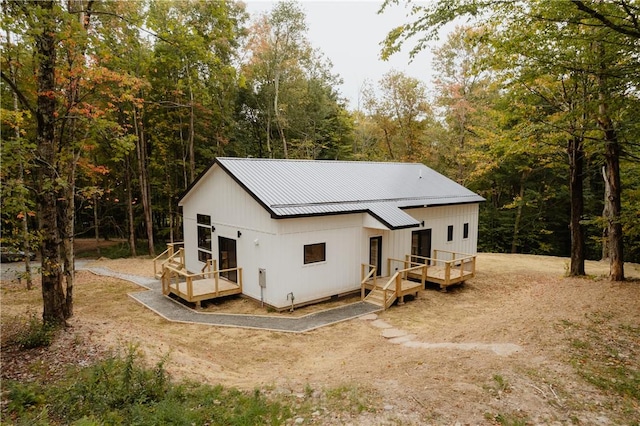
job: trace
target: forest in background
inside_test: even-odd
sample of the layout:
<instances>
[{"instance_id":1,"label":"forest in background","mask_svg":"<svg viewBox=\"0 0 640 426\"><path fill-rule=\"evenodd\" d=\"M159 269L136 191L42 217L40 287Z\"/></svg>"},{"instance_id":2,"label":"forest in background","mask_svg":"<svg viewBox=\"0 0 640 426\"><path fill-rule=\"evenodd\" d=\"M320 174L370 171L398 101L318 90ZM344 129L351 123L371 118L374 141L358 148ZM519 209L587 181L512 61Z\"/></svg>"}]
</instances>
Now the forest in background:
<instances>
[{"instance_id":1,"label":"forest in background","mask_svg":"<svg viewBox=\"0 0 640 426\"><path fill-rule=\"evenodd\" d=\"M269 13L250 19L242 2L153 0L119 1L77 0L31 2L18 0L2 2L1 156L2 245L40 251L46 259L59 259L59 274L72 283L73 248L68 245L73 236L127 238L134 254L153 254L158 243L181 240L181 224L177 201L181 193L217 156L421 162L487 198L481 207L479 250L570 256L582 245L582 258L599 259L609 255L607 231L619 233L625 260L640 262L640 191L639 6L635 0L606 3L574 1L484 2L461 0L414 4L412 22L391 32L381 48L384 56L392 54L404 43L412 44L415 52L428 48L442 24L467 16L434 50L434 81L421 81L395 70L363 88L361 107L350 111L337 89L341 77L333 73L330 59L309 43L303 9L294 1L277 2ZM137 238L148 245L145 253L135 252ZM620 211L606 211L611 204Z\"/></svg>"}]
</instances>

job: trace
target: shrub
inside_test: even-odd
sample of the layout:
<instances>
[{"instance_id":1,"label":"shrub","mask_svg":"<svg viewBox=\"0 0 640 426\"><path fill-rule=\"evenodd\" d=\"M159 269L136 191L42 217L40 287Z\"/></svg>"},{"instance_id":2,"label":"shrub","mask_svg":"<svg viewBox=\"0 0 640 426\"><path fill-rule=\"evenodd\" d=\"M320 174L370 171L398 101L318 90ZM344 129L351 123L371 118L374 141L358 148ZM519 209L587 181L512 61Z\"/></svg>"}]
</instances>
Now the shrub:
<instances>
[{"instance_id":1,"label":"shrub","mask_svg":"<svg viewBox=\"0 0 640 426\"><path fill-rule=\"evenodd\" d=\"M34 314L32 314L29 319L25 327L23 327L18 331L15 339L17 344L24 349L29 349L50 346L53 341L56 329L56 327L50 324L45 323Z\"/></svg>"}]
</instances>

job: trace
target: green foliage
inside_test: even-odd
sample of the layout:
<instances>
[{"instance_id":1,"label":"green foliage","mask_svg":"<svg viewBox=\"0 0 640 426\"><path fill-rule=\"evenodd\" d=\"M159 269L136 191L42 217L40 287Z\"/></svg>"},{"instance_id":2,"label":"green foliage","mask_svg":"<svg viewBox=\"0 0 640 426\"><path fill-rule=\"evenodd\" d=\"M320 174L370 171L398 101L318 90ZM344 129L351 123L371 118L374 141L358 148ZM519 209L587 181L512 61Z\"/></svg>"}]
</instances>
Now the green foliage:
<instances>
[{"instance_id":1,"label":"green foliage","mask_svg":"<svg viewBox=\"0 0 640 426\"><path fill-rule=\"evenodd\" d=\"M30 349L50 346L55 335L56 328L53 324L43 323L42 319L37 317L35 314L31 314L26 324L23 324L16 334L15 339L16 343L23 349Z\"/></svg>"},{"instance_id":2,"label":"green foliage","mask_svg":"<svg viewBox=\"0 0 640 426\"><path fill-rule=\"evenodd\" d=\"M51 424L95 425L99 424L126 425L132 424L145 425L171 424L176 425L206 424L217 425L233 425L284 424L291 414L288 408L278 403L270 402L258 391L248 394L234 389L190 383L174 383L170 381L164 366L164 360L151 369L145 368L135 347L130 347L123 358L110 358L92 367L72 372L62 382L46 385L13 383L9 385L7 414L20 425L36 419L46 408Z\"/></svg>"}]
</instances>

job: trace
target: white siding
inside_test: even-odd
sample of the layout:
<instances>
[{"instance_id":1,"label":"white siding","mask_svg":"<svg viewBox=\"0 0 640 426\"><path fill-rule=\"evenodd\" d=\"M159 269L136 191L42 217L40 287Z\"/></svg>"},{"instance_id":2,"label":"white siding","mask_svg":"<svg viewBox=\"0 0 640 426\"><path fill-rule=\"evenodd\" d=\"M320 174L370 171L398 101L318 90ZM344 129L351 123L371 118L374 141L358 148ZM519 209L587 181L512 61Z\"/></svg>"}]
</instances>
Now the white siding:
<instances>
[{"instance_id":1,"label":"white siding","mask_svg":"<svg viewBox=\"0 0 640 426\"><path fill-rule=\"evenodd\" d=\"M408 249L407 253L410 252L411 238L410 240L411 231L421 229L432 229L432 239L431 244L432 250L436 249L454 251L469 254L475 254L477 250L478 216L478 203L470 204L433 207L404 210L419 221L424 221L425 223L423 227L406 230L408 233ZM453 239L451 242L447 241L447 231L449 225L453 225ZM463 228L465 223L469 223L469 238L463 239Z\"/></svg>"},{"instance_id":2,"label":"white siding","mask_svg":"<svg viewBox=\"0 0 640 426\"><path fill-rule=\"evenodd\" d=\"M253 241L257 238L262 239L275 234L277 229L268 212L260 205L224 171L215 165L209 171L188 194L182 201L183 209L186 261L187 269L193 272L199 271L204 264L198 261L197 249L197 214L210 215L215 230L212 234L212 255L215 260L218 256L218 235L237 240L237 257L239 266L245 267L248 258L252 258L255 250ZM250 282L245 279L245 285L252 293ZM250 271L245 271L245 277L251 279ZM242 233L242 238L237 237L238 230Z\"/></svg>"}]
</instances>

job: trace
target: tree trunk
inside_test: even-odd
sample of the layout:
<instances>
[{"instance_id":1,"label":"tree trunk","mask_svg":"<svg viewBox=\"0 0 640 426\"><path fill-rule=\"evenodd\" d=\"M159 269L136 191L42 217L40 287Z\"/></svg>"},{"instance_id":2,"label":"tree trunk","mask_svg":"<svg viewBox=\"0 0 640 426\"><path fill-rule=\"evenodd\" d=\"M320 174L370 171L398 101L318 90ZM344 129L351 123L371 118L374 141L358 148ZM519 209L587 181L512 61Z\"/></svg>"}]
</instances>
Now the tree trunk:
<instances>
[{"instance_id":1,"label":"tree trunk","mask_svg":"<svg viewBox=\"0 0 640 426\"><path fill-rule=\"evenodd\" d=\"M152 213L151 209L150 186L148 177L147 160L147 149L142 118L138 116L136 107L134 105L134 124L137 136L138 136L136 145L138 157L140 187L143 207L149 254L152 258L155 254L153 232Z\"/></svg>"},{"instance_id":2,"label":"tree trunk","mask_svg":"<svg viewBox=\"0 0 640 426\"><path fill-rule=\"evenodd\" d=\"M195 137L194 122L194 98L192 89L190 84L189 88L190 96L190 110L189 133L188 139L189 159L189 165L190 179L188 183L189 184L195 180L195 154L194 141Z\"/></svg>"},{"instance_id":3,"label":"tree trunk","mask_svg":"<svg viewBox=\"0 0 640 426\"><path fill-rule=\"evenodd\" d=\"M512 240L511 253L516 253L519 245L519 241L518 240L523 208L524 200L524 190L525 192L524 181L525 177L524 173L520 184L519 201L518 206L516 211L516 215L514 223L514 229L513 236Z\"/></svg>"},{"instance_id":4,"label":"tree trunk","mask_svg":"<svg viewBox=\"0 0 640 426\"><path fill-rule=\"evenodd\" d=\"M607 73L607 60L605 56L605 49L602 43L596 43L600 66L597 76L598 94L598 123L604 135L605 149L605 169L606 185L609 191L608 197L605 201L609 215L606 219L608 226L610 271L609 279L613 281L624 281L624 273L623 234L621 219L621 191L620 168L620 158L621 148L607 107L610 95L606 77Z\"/></svg>"},{"instance_id":5,"label":"tree trunk","mask_svg":"<svg viewBox=\"0 0 640 426\"><path fill-rule=\"evenodd\" d=\"M53 16L54 1L50 0L38 2L38 7L44 12L40 22L42 30L35 37L36 50L39 61L36 76L38 94L36 115L37 123L37 194L36 198L41 236L43 315L43 322L54 324L65 324L67 319L66 298L63 286L63 275L61 266L57 203L59 192L57 181L58 175L55 165L58 148L55 142L55 124L56 98L50 95L55 92L56 40L56 25Z\"/></svg>"},{"instance_id":6,"label":"tree trunk","mask_svg":"<svg viewBox=\"0 0 640 426\"><path fill-rule=\"evenodd\" d=\"M97 192L94 192L93 197L93 203L94 225L94 233L96 245L97 255L99 257L101 257L101 253L99 245L99 228L98 205L98 199Z\"/></svg>"},{"instance_id":7,"label":"tree trunk","mask_svg":"<svg viewBox=\"0 0 640 426\"><path fill-rule=\"evenodd\" d=\"M276 124L283 146L283 155L286 160L288 157L288 149L283 127L281 121L279 110L279 71L276 70L275 79L274 78L275 83L274 104L274 112Z\"/></svg>"},{"instance_id":8,"label":"tree trunk","mask_svg":"<svg viewBox=\"0 0 640 426\"><path fill-rule=\"evenodd\" d=\"M569 159L570 173L570 202L571 206L570 221L571 249L571 259L569 272L569 276L581 276L585 275L585 240L583 227L581 223L584 210L583 176L584 162L584 152L582 139L577 137L573 137L569 139L567 150Z\"/></svg>"},{"instance_id":9,"label":"tree trunk","mask_svg":"<svg viewBox=\"0 0 640 426\"><path fill-rule=\"evenodd\" d=\"M605 260L609 259L609 226L607 220L610 215L608 210L609 206L608 199L609 199L610 189L608 183L606 171L606 166L602 166L602 175L604 183L604 203L602 216L604 223L602 235L602 251L601 260Z\"/></svg>"},{"instance_id":10,"label":"tree trunk","mask_svg":"<svg viewBox=\"0 0 640 426\"><path fill-rule=\"evenodd\" d=\"M23 246L24 251L27 255L24 257L26 285L27 290L31 290L33 286L31 271L30 259L29 254L31 250L29 229L28 224L28 211L25 194L21 192L21 208L23 216L21 221L23 238L24 239ZM15 66L11 58L7 58L9 66L10 79L16 84ZM19 181L23 191L25 190L24 173L24 167L23 162L20 162L19 167ZM23 149L22 151L21 131L20 127L16 125L15 132L15 137L22 155ZM13 107L15 112L19 113L19 106L18 95L15 91L13 94ZM11 34L9 30L6 30L7 44L11 44Z\"/></svg>"},{"instance_id":11,"label":"tree trunk","mask_svg":"<svg viewBox=\"0 0 640 426\"><path fill-rule=\"evenodd\" d=\"M131 169L130 162L128 154L125 160L125 181L127 196L127 210L129 234L129 243L131 252L131 256L136 257L137 255L136 249L135 226L133 207L133 201L131 181Z\"/></svg>"}]
</instances>

